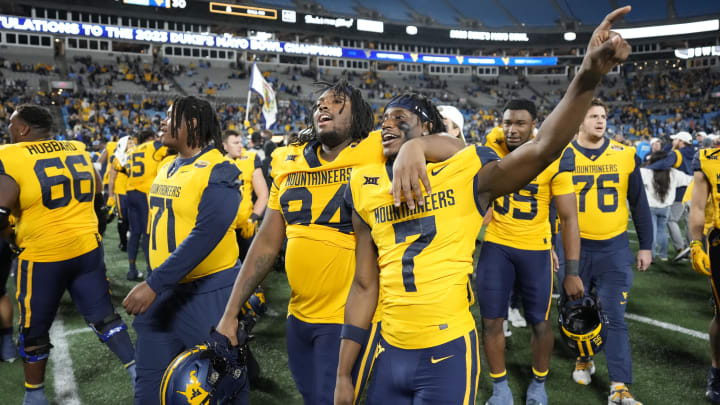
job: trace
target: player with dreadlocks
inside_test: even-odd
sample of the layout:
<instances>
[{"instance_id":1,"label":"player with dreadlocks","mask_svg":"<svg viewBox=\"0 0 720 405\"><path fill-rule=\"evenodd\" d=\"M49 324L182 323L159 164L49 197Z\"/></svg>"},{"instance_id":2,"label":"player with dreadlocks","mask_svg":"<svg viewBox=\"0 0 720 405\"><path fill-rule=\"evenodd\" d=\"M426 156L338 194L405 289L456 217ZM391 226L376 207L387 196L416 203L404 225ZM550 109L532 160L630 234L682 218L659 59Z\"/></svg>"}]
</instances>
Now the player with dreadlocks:
<instances>
[{"instance_id":1,"label":"player with dreadlocks","mask_svg":"<svg viewBox=\"0 0 720 405\"><path fill-rule=\"evenodd\" d=\"M344 204L343 195L354 167L383 159L380 131L372 131L374 119L371 107L362 97L360 91L344 81L333 84L318 83L322 91L313 108L312 129L305 131L304 143L289 146L279 167L273 167L274 179L265 219L242 267L218 330L232 340L236 333L240 308L271 269L287 235L285 262L291 293L287 321L287 345L289 366L297 387L307 404L332 404L345 302L355 270L355 239L352 229L350 209ZM364 338L363 353L354 369L356 399L370 370L380 324L375 318L372 332ZM454 144L456 140L446 137L427 137L429 149L441 149L444 143ZM416 158L424 165L426 157L421 155Z\"/></svg>"},{"instance_id":2,"label":"player with dreadlocks","mask_svg":"<svg viewBox=\"0 0 720 405\"><path fill-rule=\"evenodd\" d=\"M158 404L161 379L168 365L175 356L194 345L211 339L209 332L219 320L239 269L238 250L233 224L242 198L238 183L239 169L223 155L220 126L215 111L208 102L194 97L180 97L175 99L161 125L161 139L164 145L178 151L178 157L160 168L149 192L150 222L150 265L153 270L146 280L135 287L122 302L129 314L138 315L133 324L137 332L137 372L135 404ZM242 380L239 388L242 392L233 403L238 404L247 403L247 384Z\"/></svg>"},{"instance_id":3,"label":"player with dreadlocks","mask_svg":"<svg viewBox=\"0 0 720 405\"><path fill-rule=\"evenodd\" d=\"M629 6L610 13L594 32L581 67L561 101L544 122L536 137L500 160L492 150L483 146L469 146L440 163L429 164L421 169L430 180L423 193L418 183L412 194L424 196L425 206L418 206L409 197L403 202L397 184L397 166L423 141L423 135L437 130L436 109L422 97L410 94L393 99L385 108L382 125L383 151L387 161L366 165L355 170L348 186L349 202L356 239L357 268L346 305L345 322L337 372L335 405L351 405L354 388L349 374L362 346L364 336L371 330L379 296L381 303L382 332L376 355L373 382L368 391L368 404L475 404L480 365L478 342L475 321L469 309L474 299L470 283L476 238L482 224L484 212L496 198L518 190L532 180L557 158L575 133L603 76L629 55L630 47L620 36L610 31L612 23L631 10ZM392 187L393 196L386 191Z\"/></svg>"}]
</instances>

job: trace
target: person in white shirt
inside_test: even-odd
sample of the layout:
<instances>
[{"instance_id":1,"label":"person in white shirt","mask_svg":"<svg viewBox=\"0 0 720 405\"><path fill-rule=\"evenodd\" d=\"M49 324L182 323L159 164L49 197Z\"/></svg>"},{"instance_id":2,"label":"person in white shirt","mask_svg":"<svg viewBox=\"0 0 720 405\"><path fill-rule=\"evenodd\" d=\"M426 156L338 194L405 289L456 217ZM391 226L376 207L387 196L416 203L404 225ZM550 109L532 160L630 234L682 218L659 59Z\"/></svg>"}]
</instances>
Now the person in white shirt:
<instances>
[{"instance_id":1,"label":"person in white shirt","mask_svg":"<svg viewBox=\"0 0 720 405\"><path fill-rule=\"evenodd\" d=\"M640 168L641 174L649 204L652 216L653 229L654 233L654 242L652 248L652 256L662 261L667 261L668 242L667 223L672 203L675 201L677 187L682 187L687 186L692 182L693 177L679 170L673 168L666 170L653 170L646 168ZM656 161L666 158L667 154L663 151L654 151L650 156L648 163L651 164Z\"/></svg>"}]
</instances>

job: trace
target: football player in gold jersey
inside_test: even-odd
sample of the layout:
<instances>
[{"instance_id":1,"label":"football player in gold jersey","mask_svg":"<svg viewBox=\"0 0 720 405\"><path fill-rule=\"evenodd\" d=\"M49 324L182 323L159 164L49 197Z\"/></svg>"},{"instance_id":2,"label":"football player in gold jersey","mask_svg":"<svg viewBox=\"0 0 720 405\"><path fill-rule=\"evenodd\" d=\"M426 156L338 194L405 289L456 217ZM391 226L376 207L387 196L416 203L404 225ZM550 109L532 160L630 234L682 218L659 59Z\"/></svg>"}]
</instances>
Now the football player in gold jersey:
<instances>
[{"instance_id":1,"label":"football player in gold jersey","mask_svg":"<svg viewBox=\"0 0 720 405\"><path fill-rule=\"evenodd\" d=\"M241 172L241 180L243 196L242 205L238 214L236 234L240 252L240 258L243 262L255 235L259 220L264 214L268 201L268 188L262 170L262 165L259 155L254 151L245 149L242 144L242 137L235 131L226 129L223 133L223 145L228 157L237 165ZM252 198L253 194L257 197L254 203Z\"/></svg>"},{"instance_id":2,"label":"football player in gold jersey","mask_svg":"<svg viewBox=\"0 0 720 405\"><path fill-rule=\"evenodd\" d=\"M345 301L355 269L355 239L350 221L351 214L343 199L350 173L363 163L382 161L380 131L371 132L374 119L370 105L362 98L361 92L342 80L334 85L327 84L313 107L313 129L302 133L310 139L304 143L290 146L278 158L283 160L272 168L275 177L265 218L246 259L218 330L232 339L237 327L237 315L242 305L270 270L287 235L285 262L291 293L287 322L287 342L289 367L299 391L307 404L328 404L332 403ZM367 336L364 354L352 373L358 379L356 397L371 368L379 324L376 317L372 333ZM446 137L438 141L454 143L453 139ZM418 160L425 161L421 153Z\"/></svg>"},{"instance_id":3,"label":"football player in gold jersey","mask_svg":"<svg viewBox=\"0 0 720 405\"><path fill-rule=\"evenodd\" d=\"M84 318L100 339L123 363L134 380L134 350L124 322L114 310L110 298L100 234L104 219L104 205L101 179L92 164L83 144L75 141L51 141L52 116L46 109L33 105L20 105L11 116L9 128L12 144L0 146L0 235L8 225L8 216L11 212L17 220L15 226L16 241L19 249L16 296L20 311L19 352L24 361L25 381L25 405L47 404L43 388L45 369L51 347L49 331L63 294L67 290Z\"/></svg>"},{"instance_id":4,"label":"football player in gold jersey","mask_svg":"<svg viewBox=\"0 0 720 405\"><path fill-rule=\"evenodd\" d=\"M162 144L178 151L178 157L161 167L149 190L150 221L150 263L153 270L145 282L139 283L122 302L128 313L137 315L133 325L137 332L137 357L138 371L135 395L135 405L148 405L159 404L159 390L162 397L175 396L183 400L183 393L164 391L168 386L160 387L163 374L173 358L188 348L211 339L210 330L219 320L239 269L238 250L233 226L241 199L237 167L223 155L220 126L215 112L208 102L194 97L179 97L174 101L161 125ZM244 372L243 378L237 380L238 395L233 404L247 404L247 386Z\"/></svg>"},{"instance_id":5,"label":"football player in gold jersey","mask_svg":"<svg viewBox=\"0 0 720 405\"><path fill-rule=\"evenodd\" d=\"M350 187L356 243L357 268L346 306L335 400L336 405L352 404L353 388L350 374L381 295L383 328L375 362L375 377L368 393L368 403L412 404L410 403L474 404L479 368L479 353L473 318L469 311L472 296L469 284L475 240L482 221L481 213L498 197L515 191L527 184L559 156L576 131L604 74L628 56L631 47L611 30L611 24L631 9L625 6L609 14L593 34L581 68L553 113L548 116L536 137L501 161L487 147L470 146L442 163L423 165L417 175L427 181L424 195L420 184L392 185L393 196L389 197L390 182L406 170L393 170L389 164L373 164L355 170L351 178ZM416 95L405 95L390 102L385 111L382 128L384 153L390 162L395 155L395 165L404 162L405 156L423 150L422 135L444 129L436 108ZM425 200L423 205L415 204L413 198Z\"/></svg>"},{"instance_id":6,"label":"football player in gold jersey","mask_svg":"<svg viewBox=\"0 0 720 405\"><path fill-rule=\"evenodd\" d=\"M577 273L580 245L576 204L572 176L575 158L571 149L566 149L561 158L555 161L518 192L501 197L493 202L492 214L493 218L485 232L485 236L477 266L477 294L483 320L483 341L493 383L493 396L486 402L491 405L512 404L512 394L508 385L505 364L505 338L502 326L514 286L523 302L525 316L532 328L531 344L533 352L532 367L533 379L527 390L527 400L542 404L548 403L544 382L547 378L554 337L549 317L554 273L551 255L551 226L550 221L551 201L553 201L562 225L565 254L566 275L563 284L567 294L574 299L583 298L583 285ZM492 142L485 143L502 158L532 139L537 120L534 102L523 99L513 99L506 104L503 114L503 142Z\"/></svg>"},{"instance_id":7,"label":"football player in gold jersey","mask_svg":"<svg viewBox=\"0 0 720 405\"><path fill-rule=\"evenodd\" d=\"M720 311L720 296L718 288L720 284L720 220L720 162L720 148L701 149L696 156L693 163L694 175L694 184L692 188L691 206L689 220L689 227L691 242L691 258L693 268L698 272L709 277L714 300L715 311L709 330L711 354L711 365L707 381L706 396L712 403L720 403L720 322L718 318ZM704 225L708 219L712 223L706 239L704 229ZM714 210L706 211L707 207L714 207Z\"/></svg>"},{"instance_id":8,"label":"football player in gold jersey","mask_svg":"<svg viewBox=\"0 0 720 405\"><path fill-rule=\"evenodd\" d=\"M607 328L607 338L603 349L607 363L610 385L609 403L628 405L640 404L631 394L626 385L633 382L630 344L627 326L624 316L633 279L632 267L635 261L639 271L645 271L652 261L651 252L653 232L650 210L640 172L640 162L634 148L623 145L604 136L607 122L607 108L600 100L594 99L579 128L578 138L569 145L575 155L575 168L572 176L577 198L581 245L579 273L586 291L594 291L609 321ZM593 352L581 352L572 375L578 384L588 385L595 370L592 358ZM636 261L630 248L627 229L630 210L639 240L639 248Z\"/></svg>"},{"instance_id":9,"label":"football player in gold jersey","mask_svg":"<svg viewBox=\"0 0 720 405\"><path fill-rule=\"evenodd\" d=\"M127 213L129 218L128 258L129 268L127 275L128 280L140 279L142 275L136 268L137 248L141 245L145 254L149 272L148 229L148 194L152 183L156 176L159 164L167 154L167 149L160 141L155 139L155 133L151 130L143 130L137 136L137 145L127 152L126 170L128 175L126 186Z\"/></svg>"}]
</instances>

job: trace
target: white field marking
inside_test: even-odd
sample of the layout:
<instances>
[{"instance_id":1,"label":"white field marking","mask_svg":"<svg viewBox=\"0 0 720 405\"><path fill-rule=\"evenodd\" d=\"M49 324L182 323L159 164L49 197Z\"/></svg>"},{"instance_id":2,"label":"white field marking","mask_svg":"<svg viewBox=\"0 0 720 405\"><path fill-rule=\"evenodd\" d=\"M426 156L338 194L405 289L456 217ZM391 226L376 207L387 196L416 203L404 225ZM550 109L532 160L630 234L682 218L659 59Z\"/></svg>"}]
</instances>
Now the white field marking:
<instances>
[{"instance_id":1,"label":"white field marking","mask_svg":"<svg viewBox=\"0 0 720 405\"><path fill-rule=\"evenodd\" d=\"M65 331L63 334L64 337L70 336L83 333L92 333L93 331L91 328L87 327L81 327L83 328L78 328Z\"/></svg>"},{"instance_id":2,"label":"white field marking","mask_svg":"<svg viewBox=\"0 0 720 405\"><path fill-rule=\"evenodd\" d=\"M677 332L709 341L709 334L686 328L677 325L656 320L646 317L630 313L626 313L625 316L628 320L629 319L650 325ZM552 296L553 299L558 299L559 295L554 293Z\"/></svg>"},{"instance_id":3,"label":"white field marking","mask_svg":"<svg viewBox=\"0 0 720 405\"><path fill-rule=\"evenodd\" d=\"M54 348L51 352L51 362L52 374L54 379L55 401L66 405L81 405L78 395L78 390L73 371L72 360L69 353L69 349L63 322L61 317L57 316L52 325L50 332L50 338Z\"/></svg>"}]
</instances>

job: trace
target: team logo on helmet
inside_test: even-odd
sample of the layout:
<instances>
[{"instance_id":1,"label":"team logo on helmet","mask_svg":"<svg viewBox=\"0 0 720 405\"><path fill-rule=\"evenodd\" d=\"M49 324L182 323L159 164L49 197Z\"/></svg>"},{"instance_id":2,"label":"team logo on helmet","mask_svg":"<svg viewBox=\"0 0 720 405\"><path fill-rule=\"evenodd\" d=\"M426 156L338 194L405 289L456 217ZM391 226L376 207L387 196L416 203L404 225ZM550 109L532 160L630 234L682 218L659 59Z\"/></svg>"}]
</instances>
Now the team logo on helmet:
<instances>
[{"instance_id":1,"label":"team logo on helmet","mask_svg":"<svg viewBox=\"0 0 720 405\"><path fill-rule=\"evenodd\" d=\"M207 391L203 389L201 384L198 380L196 376L197 370L192 370L189 375L189 381L186 386L185 391L175 391L181 394L187 399L189 405L198 405L202 404L208 395Z\"/></svg>"}]
</instances>

